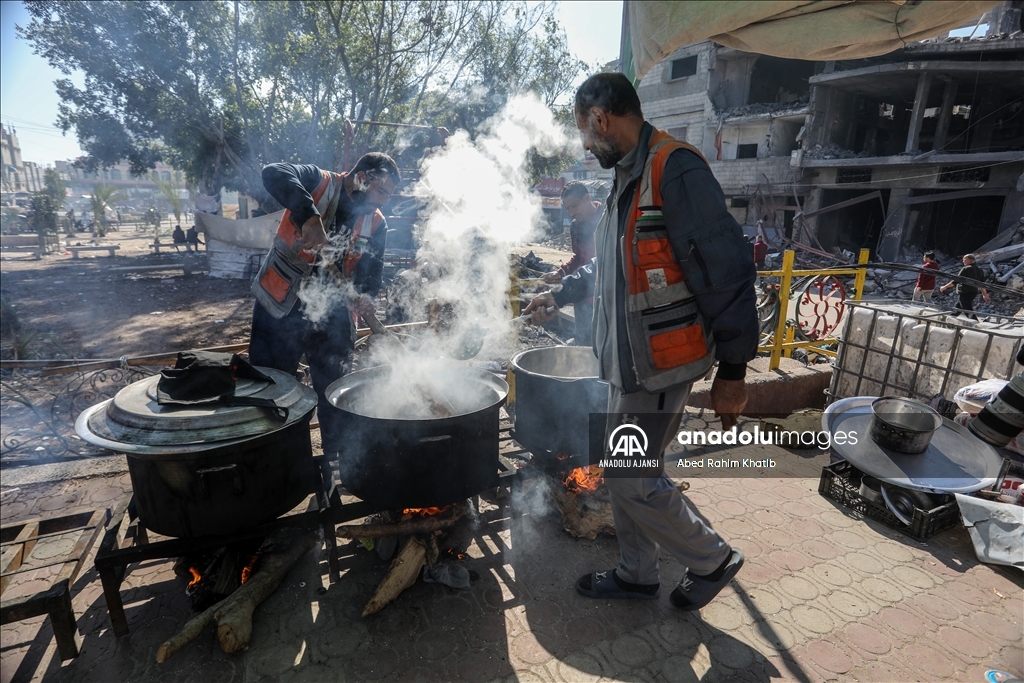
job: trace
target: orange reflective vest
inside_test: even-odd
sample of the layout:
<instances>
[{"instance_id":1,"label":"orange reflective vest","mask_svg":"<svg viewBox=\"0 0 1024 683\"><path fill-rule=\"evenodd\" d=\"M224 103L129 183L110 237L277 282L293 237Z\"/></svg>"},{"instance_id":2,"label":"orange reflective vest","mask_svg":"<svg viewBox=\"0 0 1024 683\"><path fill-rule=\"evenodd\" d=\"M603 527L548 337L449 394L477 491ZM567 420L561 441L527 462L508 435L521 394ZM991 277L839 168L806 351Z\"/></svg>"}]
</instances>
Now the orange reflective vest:
<instances>
[{"instance_id":1,"label":"orange reflective vest","mask_svg":"<svg viewBox=\"0 0 1024 683\"><path fill-rule=\"evenodd\" d=\"M672 152L682 147L703 157L693 146L678 141L664 131L654 130L644 168L637 182L637 193L626 222L623 259L626 281L626 324L637 378L642 388L650 392L660 391L673 386L691 383L706 374L714 363L714 338L704 322L694 296L671 247L662 210L661 181L666 162Z\"/></svg>"},{"instance_id":2,"label":"orange reflective vest","mask_svg":"<svg viewBox=\"0 0 1024 683\"><path fill-rule=\"evenodd\" d=\"M259 303L274 317L280 319L287 315L295 305L301 281L311 273L316 255L303 249L301 245L301 226L296 227L291 218L291 211L285 210L271 247L252 285L252 292ZM343 233L340 240L329 234L330 244L323 251L324 258L341 264L341 269L346 278L351 278L370 238L384 221L384 216L379 210L370 215L362 215L348 233ZM326 230L333 223L341 195L345 191L343 182L346 175L321 170L322 179L313 192L312 197Z\"/></svg>"}]
</instances>

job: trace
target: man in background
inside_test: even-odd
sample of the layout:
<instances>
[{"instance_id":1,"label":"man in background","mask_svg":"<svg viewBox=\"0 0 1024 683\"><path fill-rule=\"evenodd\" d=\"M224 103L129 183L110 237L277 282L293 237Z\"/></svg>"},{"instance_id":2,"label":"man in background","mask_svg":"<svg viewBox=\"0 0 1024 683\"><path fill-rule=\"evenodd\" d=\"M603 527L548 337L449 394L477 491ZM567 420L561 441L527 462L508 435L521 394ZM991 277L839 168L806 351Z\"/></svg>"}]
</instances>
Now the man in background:
<instances>
[{"instance_id":1,"label":"man in background","mask_svg":"<svg viewBox=\"0 0 1024 683\"><path fill-rule=\"evenodd\" d=\"M571 181L564 186L562 193L562 204L571 219L570 230L571 245L573 256L556 270L543 276L544 281L550 283L558 283L564 278L573 274L582 266L588 264L596 255L594 235L600 215L598 202L592 201L589 191L584 183L577 181ZM593 298L589 297L574 305L575 333L575 344L588 347L592 342Z\"/></svg>"},{"instance_id":2,"label":"man in background","mask_svg":"<svg viewBox=\"0 0 1024 683\"><path fill-rule=\"evenodd\" d=\"M968 278L977 282L978 284L951 281L941 287L940 291L944 293L955 285L959 297L957 308L964 312L967 318L976 320L978 319L973 307L974 301L980 291L986 304L991 299L982 284L985 280L985 273L976 263L976 257L972 254L967 254L962 257L963 266L957 275L962 278Z\"/></svg>"},{"instance_id":3,"label":"man in background","mask_svg":"<svg viewBox=\"0 0 1024 683\"><path fill-rule=\"evenodd\" d=\"M765 261L768 251L768 245L764 241L761 235L758 233L753 248L753 257L755 264L757 270L765 270Z\"/></svg>"},{"instance_id":4,"label":"man in background","mask_svg":"<svg viewBox=\"0 0 1024 683\"><path fill-rule=\"evenodd\" d=\"M917 279L914 292L912 296L912 302L919 299L925 303L930 303L931 298L936 285L936 276L933 274L921 272ZM937 271L939 270L939 265L935 258L935 253L930 251L923 254L924 262L921 267L927 269Z\"/></svg>"}]
</instances>

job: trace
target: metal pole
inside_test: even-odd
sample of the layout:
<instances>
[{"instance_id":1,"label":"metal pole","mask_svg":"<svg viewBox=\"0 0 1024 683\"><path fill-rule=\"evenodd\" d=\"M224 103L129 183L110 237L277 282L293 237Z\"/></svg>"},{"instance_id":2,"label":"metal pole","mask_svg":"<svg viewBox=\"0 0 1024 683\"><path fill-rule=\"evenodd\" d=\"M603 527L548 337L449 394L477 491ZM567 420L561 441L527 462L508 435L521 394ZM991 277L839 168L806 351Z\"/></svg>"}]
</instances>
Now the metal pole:
<instances>
[{"instance_id":1,"label":"metal pole","mask_svg":"<svg viewBox=\"0 0 1024 683\"><path fill-rule=\"evenodd\" d=\"M866 278L866 268L859 268L855 277L855 300L861 300L863 295L863 289ZM861 249L859 253L858 264L867 264L869 259L870 249Z\"/></svg>"},{"instance_id":2,"label":"metal pole","mask_svg":"<svg viewBox=\"0 0 1024 683\"><path fill-rule=\"evenodd\" d=\"M773 347L770 361L769 370L775 370L779 368L787 321L788 307L795 254L794 250L785 250L782 268L783 272L779 292L779 310L777 323L773 341Z\"/></svg>"}]
</instances>

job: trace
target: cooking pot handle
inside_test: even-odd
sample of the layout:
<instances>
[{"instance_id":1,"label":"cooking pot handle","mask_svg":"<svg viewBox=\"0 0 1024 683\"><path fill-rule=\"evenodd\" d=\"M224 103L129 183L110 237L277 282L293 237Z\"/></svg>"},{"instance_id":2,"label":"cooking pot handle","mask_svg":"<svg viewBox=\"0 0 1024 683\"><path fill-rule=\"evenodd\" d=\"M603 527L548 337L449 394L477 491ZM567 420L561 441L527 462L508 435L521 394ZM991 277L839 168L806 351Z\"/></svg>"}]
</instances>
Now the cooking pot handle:
<instances>
[{"instance_id":1,"label":"cooking pot handle","mask_svg":"<svg viewBox=\"0 0 1024 683\"><path fill-rule=\"evenodd\" d=\"M244 484L242 476L242 472L237 463L234 463L229 465L199 469L196 472L198 479L200 497L207 500L210 496L209 486L207 482L207 475L217 474L223 472L233 472L232 486L232 490L235 495L241 495L244 491Z\"/></svg>"}]
</instances>

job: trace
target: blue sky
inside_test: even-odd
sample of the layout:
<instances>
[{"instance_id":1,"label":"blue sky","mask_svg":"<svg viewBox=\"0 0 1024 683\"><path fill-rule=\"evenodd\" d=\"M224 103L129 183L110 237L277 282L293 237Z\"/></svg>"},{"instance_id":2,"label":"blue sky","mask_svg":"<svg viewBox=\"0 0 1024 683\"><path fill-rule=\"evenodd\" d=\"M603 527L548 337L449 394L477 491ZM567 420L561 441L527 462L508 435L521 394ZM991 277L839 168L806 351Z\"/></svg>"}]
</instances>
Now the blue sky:
<instances>
[{"instance_id":1,"label":"blue sky","mask_svg":"<svg viewBox=\"0 0 1024 683\"><path fill-rule=\"evenodd\" d=\"M28 14L21 2L2 0L0 4L0 121L16 128L24 159L51 166L54 160L73 158L82 154L73 133L65 137L54 125L59 101L52 83L63 75L51 68L44 59L33 54L29 45L16 37L15 26L28 23ZM602 2L559 2L556 6L556 15L566 32L570 49L588 64L603 64L618 57L622 6L621 0Z\"/></svg>"}]
</instances>

